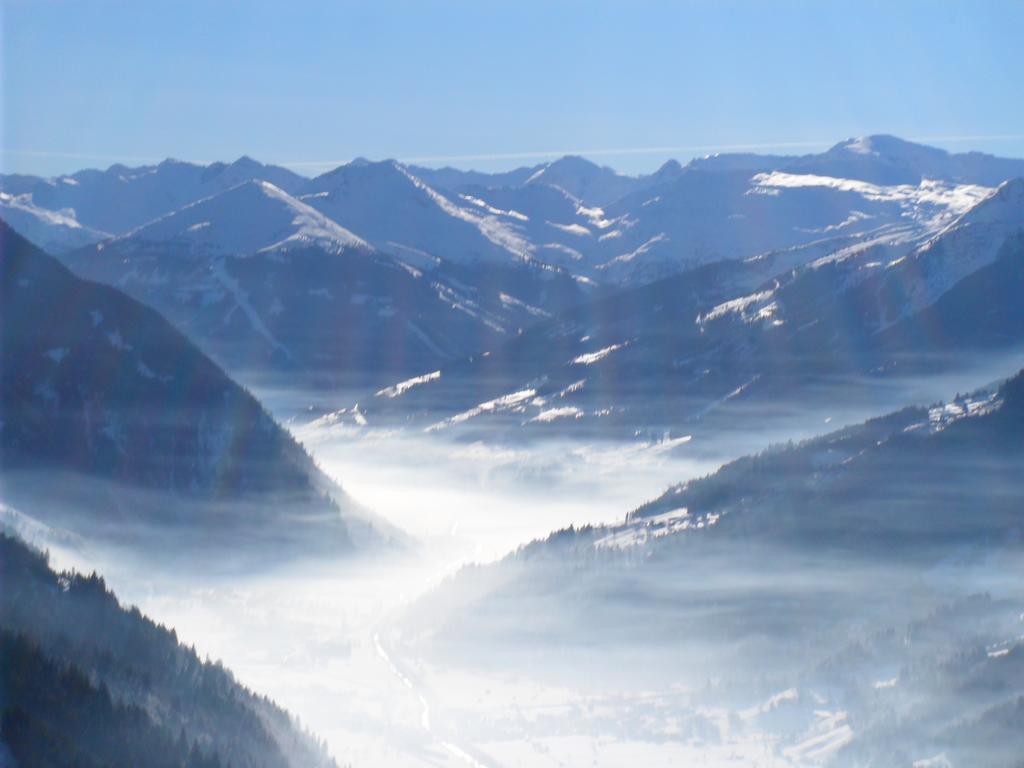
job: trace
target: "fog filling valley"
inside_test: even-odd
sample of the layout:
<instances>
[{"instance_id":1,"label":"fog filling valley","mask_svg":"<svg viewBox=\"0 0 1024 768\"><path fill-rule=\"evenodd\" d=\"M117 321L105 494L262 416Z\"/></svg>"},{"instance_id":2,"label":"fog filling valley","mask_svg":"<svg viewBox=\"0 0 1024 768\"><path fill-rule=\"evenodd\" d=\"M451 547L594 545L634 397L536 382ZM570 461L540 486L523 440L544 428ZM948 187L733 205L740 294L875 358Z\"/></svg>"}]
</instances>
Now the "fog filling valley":
<instances>
[{"instance_id":1,"label":"fog filling valley","mask_svg":"<svg viewBox=\"0 0 1024 768\"><path fill-rule=\"evenodd\" d=\"M49 176L0 172L0 768L527 768L555 766L606 768L1024 768L1024 159L929 146L877 133L804 154L711 153L629 176L574 154L493 172L363 157L309 174L249 157L205 163L174 160ZM368 59L352 69L369 83L380 68ZM285 73L295 57L272 55L262 61ZM376 110L354 101L352 128ZM637 57L601 57L620 69Z\"/></svg>"},{"instance_id":2,"label":"fog filling valley","mask_svg":"<svg viewBox=\"0 0 1024 768\"><path fill-rule=\"evenodd\" d=\"M280 389L259 393L320 465L354 500L406 534L400 547L384 556L262 567L250 561L219 574L161 559L158 545L144 557L33 522L30 508L5 507L5 524L50 550L54 565L101 572L121 599L175 629L182 641L230 668L242 683L273 698L324 739L342 766L722 765L799 766L824 762L852 740L850 688L829 682L814 667L838 659L875 696L895 691L908 661L881 651L846 657L886 631L906 633L915 622L952 620L966 611L997 660L1004 644L1024 635L1024 599L1019 558L975 559L969 550L921 570L920 565L788 549L698 555L685 576L673 565L643 569L611 562L586 578L569 607L556 601L567 575L556 569L539 593L553 595L549 602L502 591L508 574L462 572L465 566L490 563L558 529L620 523L626 514L675 484L708 474L726 462L783 440L815 436L912 403L929 403L988 383L1021 361L1004 357L948 376L892 382L871 390L870 405L796 403L762 412L755 403L736 409L734 429L689 440L579 441L558 436L497 443L401 430L325 423L308 415L322 407L320 394ZM931 638L914 650L916 661L949 651L950 639Z\"/></svg>"}]
</instances>

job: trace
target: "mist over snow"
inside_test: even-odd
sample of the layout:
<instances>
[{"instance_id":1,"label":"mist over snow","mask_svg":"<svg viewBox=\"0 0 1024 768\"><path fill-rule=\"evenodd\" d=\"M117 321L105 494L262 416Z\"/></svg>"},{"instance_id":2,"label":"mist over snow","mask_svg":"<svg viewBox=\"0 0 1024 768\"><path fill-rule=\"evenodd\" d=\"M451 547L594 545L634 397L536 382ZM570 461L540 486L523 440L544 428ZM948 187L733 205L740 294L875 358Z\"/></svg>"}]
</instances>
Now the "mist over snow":
<instances>
[{"instance_id":1,"label":"mist over snow","mask_svg":"<svg viewBox=\"0 0 1024 768\"><path fill-rule=\"evenodd\" d=\"M105 719L86 729L63 695L26 698L3 716L2 744L27 764L32 744L45 744L67 764L87 753L83 740L136 721L135 736L88 746L107 754L151 742L188 765L305 765L445 767L683 765L859 768L876 765L1006 767L1024 750L1024 594L1020 584L1024 384L1024 161L976 153L952 153L885 135L866 135L809 155L714 154L633 177L574 155L497 174L360 158L310 178L245 157L230 163L125 165L49 178L0 176L0 527L50 559L8 537L0 642L47 692L75 683Z\"/></svg>"}]
</instances>

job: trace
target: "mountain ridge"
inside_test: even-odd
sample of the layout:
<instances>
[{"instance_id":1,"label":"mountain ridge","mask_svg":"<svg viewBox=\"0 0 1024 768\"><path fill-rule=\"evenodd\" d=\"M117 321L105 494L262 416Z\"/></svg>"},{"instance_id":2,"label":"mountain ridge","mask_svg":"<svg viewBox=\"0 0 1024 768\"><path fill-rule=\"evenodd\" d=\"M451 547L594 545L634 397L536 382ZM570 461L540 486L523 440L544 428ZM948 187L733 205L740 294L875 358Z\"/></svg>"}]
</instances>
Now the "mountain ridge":
<instances>
[{"instance_id":1,"label":"mountain ridge","mask_svg":"<svg viewBox=\"0 0 1024 768\"><path fill-rule=\"evenodd\" d=\"M105 523L113 534L130 531L129 522L166 527L202 537L204 528L215 542L246 532L249 519L253 536L275 535L300 547L318 540L318 546L341 553L353 549L353 536L368 543L381 538L346 494L319 470L305 451L264 411L261 405L153 310L109 287L83 281L0 223L0 354L2 361L0 452L8 494L27 498L32 515L47 495L89 497L84 516L72 515L71 526L82 527L96 505L122 509L122 524L113 516ZM66 473L69 480L46 488L33 479L43 469ZM136 504L110 504L115 487ZM273 505L288 500L289 504L273 512ZM78 483L70 478L80 476L90 483Z\"/></svg>"},{"instance_id":2,"label":"mountain ridge","mask_svg":"<svg viewBox=\"0 0 1024 768\"><path fill-rule=\"evenodd\" d=\"M439 417L474 413L458 422L459 429L482 428L498 419L513 433L542 428L529 418L554 400L568 417L546 425L547 430L598 428L598 423L637 429L693 428L711 410L721 410L733 399L753 397L844 376L895 377L948 356L988 350L1011 354L1022 325L1013 292L1021 283L1024 221L1019 212L1019 192L1024 182L1008 182L929 238L917 233L900 239L886 233L836 250L810 251L794 260L786 250L746 260L705 265L682 275L600 298L541 323L484 357L443 367L439 379L402 396L402 409L447 424ZM510 408L473 412L476 405L528 388L535 396ZM369 420L384 419L396 404L377 400L364 412ZM473 402L458 394L469 391L476 394ZM980 284L993 288L987 300Z\"/></svg>"}]
</instances>

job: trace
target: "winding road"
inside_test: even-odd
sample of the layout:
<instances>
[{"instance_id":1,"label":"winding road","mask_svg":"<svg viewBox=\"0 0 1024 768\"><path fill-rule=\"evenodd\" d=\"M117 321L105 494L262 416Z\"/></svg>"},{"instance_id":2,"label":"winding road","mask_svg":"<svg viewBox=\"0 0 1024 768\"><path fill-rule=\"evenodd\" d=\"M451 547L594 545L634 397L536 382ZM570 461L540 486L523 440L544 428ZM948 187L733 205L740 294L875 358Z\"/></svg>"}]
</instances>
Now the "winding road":
<instances>
[{"instance_id":1,"label":"winding road","mask_svg":"<svg viewBox=\"0 0 1024 768\"><path fill-rule=\"evenodd\" d=\"M373 632L373 642L377 655L388 667L392 673L417 699L421 708L420 717L420 725L424 732L440 747L446 752L470 768L498 768L481 761L472 755L467 749L452 741L444 738L436 732L432 726L430 704L420 685L414 682L411 676L401 669L399 664L387 649L381 640L379 632Z\"/></svg>"}]
</instances>

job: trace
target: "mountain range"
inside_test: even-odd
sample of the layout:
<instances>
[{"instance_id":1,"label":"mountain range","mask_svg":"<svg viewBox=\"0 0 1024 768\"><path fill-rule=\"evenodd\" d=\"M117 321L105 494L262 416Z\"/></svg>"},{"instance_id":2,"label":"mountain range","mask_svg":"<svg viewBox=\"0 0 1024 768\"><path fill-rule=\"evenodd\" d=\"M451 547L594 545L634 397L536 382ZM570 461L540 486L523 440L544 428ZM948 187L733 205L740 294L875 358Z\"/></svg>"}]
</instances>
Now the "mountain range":
<instances>
[{"instance_id":1,"label":"mountain range","mask_svg":"<svg viewBox=\"0 0 1024 768\"><path fill-rule=\"evenodd\" d=\"M585 292L569 275L527 264L476 266L439 261L419 267L375 248L311 206L265 181L249 181L169 214L127 234L64 255L64 262L85 277L113 285L158 309L232 370L285 372L306 381L381 381L380 376L411 375L496 344L550 313L548 309L563 308L581 300Z\"/></svg>"},{"instance_id":2,"label":"mountain range","mask_svg":"<svg viewBox=\"0 0 1024 768\"><path fill-rule=\"evenodd\" d=\"M449 169L434 170L390 161L372 162L361 158L310 180L244 156L233 163L204 166L169 160L156 166L86 171L50 179L21 175L0 176L5 205L57 218L100 237L123 235L161 216L250 180L266 181L307 203L369 242L409 259L441 257L455 262L532 260L566 264L591 277L629 281L641 264L674 270L714 258L743 256L842 233L861 233L896 223L905 224L960 213L979 187L993 188L1006 179L1024 175L1024 161L975 153L953 154L886 135L843 141L822 154L801 156L716 155L695 159L683 166L672 160L650 175L626 176L578 157L567 157L542 165L494 174ZM234 243L234 251L247 251L243 243Z\"/></svg>"},{"instance_id":3,"label":"mountain range","mask_svg":"<svg viewBox=\"0 0 1024 768\"><path fill-rule=\"evenodd\" d=\"M5 503L55 529L205 566L244 558L264 569L285 558L346 556L405 538L358 506L237 380L269 376L343 400L320 420L463 441L574 437L652 441L669 450L715 433L753 432L784 406L820 419L816 407L849 414L848 394L870 400L901 377L946 375L978 356L1017 370L1024 323L1024 161L940 151L887 136L869 136L807 156L713 155L634 178L574 157L496 174L357 160L312 179L246 158L204 166L174 161L47 178L0 177L0 337L0 459ZM1020 745L1024 684L1018 596L975 594L1004 586L1020 566L1024 372L992 386L739 458L704 477L675 485L615 523L560 530L490 565L466 567L404 613L396 637L422 654L470 664L511 651L568 667L599 643L602 665L656 686L677 673L690 706L675 735L704 738L713 710L733 706L723 732L770 720L793 761L922 765L918 757L949 753L959 764L996 765L993 744ZM8 660L0 698L2 742L21 763L134 764L156 753L170 765L331 765L324 752L279 710L179 645L174 634L121 607L100 578L53 572L43 555L0 536L0 653ZM373 635L377 653L409 689L415 687Z\"/></svg>"},{"instance_id":4,"label":"mountain range","mask_svg":"<svg viewBox=\"0 0 1024 768\"><path fill-rule=\"evenodd\" d=\"M586 303L535 326L486 355L443 367L429 384L408 389L401 399L379 398L363 403L363 415L372 423L392 423L397 414L424 429L489 429L578 431L691 430L717 413L757 398L806 396L814 384L851 377L882 382L907 374L950 369L976 355L1016 356L1024 328L1018 293L1024 286L1024 180L1005 182L933 235L902 240L886 236L833 249L801 248L766 253L750 259L718 262Z\"/></svg>"},{"instance_id":5,"label":"mountain range","mask_svg":"<svg viewBox=\"0 0 1024 768\"><path fill-rule=\"evenodd\" d=\"M283 189L295 191L305 182L303 178L283 168L263 165L248 157L242 157L231 164L215 163L205 166L169 159L157 165L134 167L114 165L105 170L84 170L73 174L50 178L13 174L0 178L0 186L7 195L29 202L39 210L64 212L81 226L105 236L121 234L189 204L252 179L268 181Z\"/></svg>"},{"instance_id":6,"label":"mountain range","mask_svg":"<svg viewBox=\"0 0 1024 768\"><path fill-rule=\"evenodd\" d=\"M318 386L363 385L373 391L517 341L520 332L576 306L595 314L611 294L627 297L657 279L673 278L705 297L727 301L733 293L835 253L885 249L891 260L927 242L988 196L1001 181L1024 173L1024 162L974 153L959 155L882 135L842 142L822 154L802 156L715 155L682 164L671 162L647 176L627 177L576 156L500 174L414 167L391 161L357 160L311 179L243 157L231 164L196 165L174 161L133 169L118 166L49 179L24 176L0 177L4 208L0 215L85 277L114 285L160 311L232 372L248 374L283 373Z\"/></svg>"},{"instance_id":7,"label":"mountain range","mask_svg":"<svg viewBox=\"0 0 1024 768\"><path fill-rule=\"evenodd\" d=\"M249 381L272 373L290 385L340 391L343 407L326 413L327 419L454 433L499 427L517 435L571 432L675 437L728 422L730 409L783 393L801 398L825 380L870 380L952 368L973 354L1013 355L1020 336L1022 181L998 179L1022 172L1022 162L973 153L958 155L884 136L843 141L822 154L802 156L717 155L665 166L647 177L625 177L576 157L494 175L357 160L310 180L248 159L203 167L174 162L133 170L117 167L51 179L3 177L4 193L26 206L66 206L46 210L80 226L118 230L110 238L60 254L75 273L117 288L155 308L230 372Z\"/></svg>"}]
</instances>

